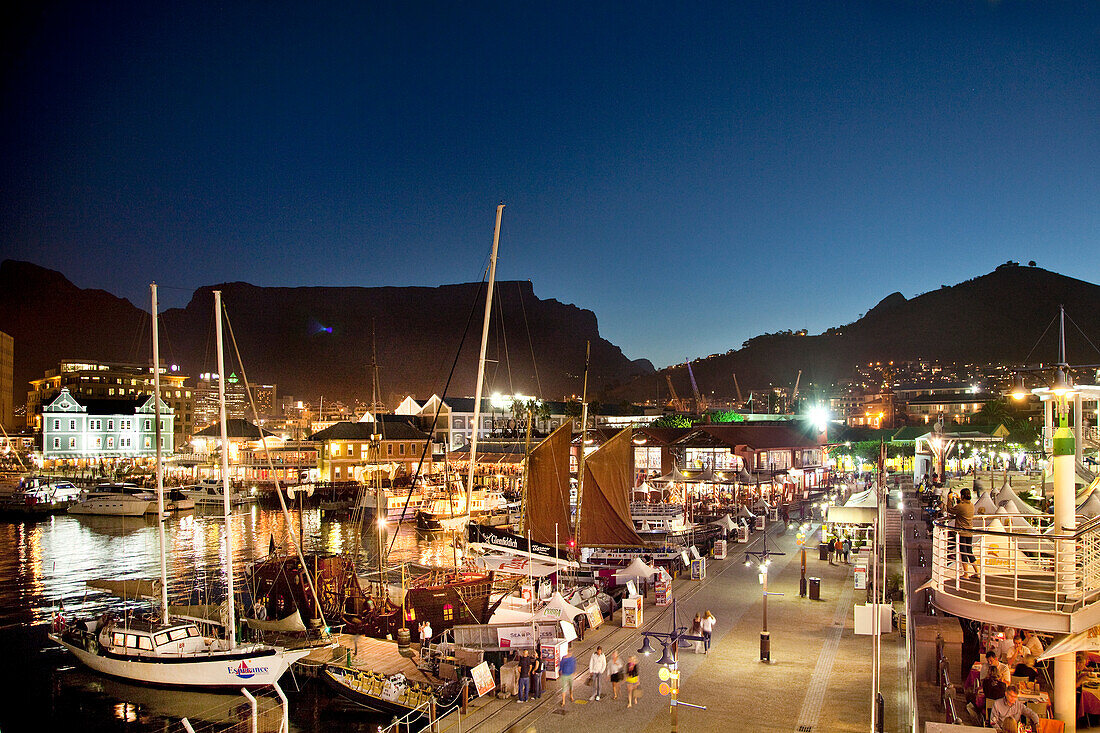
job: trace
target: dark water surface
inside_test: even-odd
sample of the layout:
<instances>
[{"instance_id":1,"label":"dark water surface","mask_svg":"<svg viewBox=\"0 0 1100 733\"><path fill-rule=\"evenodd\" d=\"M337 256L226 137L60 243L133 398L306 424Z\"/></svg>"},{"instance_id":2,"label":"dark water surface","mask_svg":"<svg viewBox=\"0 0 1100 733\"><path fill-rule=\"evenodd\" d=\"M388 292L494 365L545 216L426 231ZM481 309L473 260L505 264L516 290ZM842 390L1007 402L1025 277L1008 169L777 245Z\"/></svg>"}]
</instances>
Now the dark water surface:
<instances>
[{"instance_id":1,"label":"dark water surface","mask_svg":"<svg viewBox=\"0 0 1100 733\"><path fill-rule=\"evenodd\" d=\"M32 522L0 521L0 646L5 660L0 666L0 733L16 731L184 731L179 719L187 716L198 732L225 729L247 712L245 699L238 694L192 693L133 685L99 676L87 670L45 636L61 599L67 612L94 611L118 602L101 593L86 591L85 580L96 578L156 578L160 572L156 519L63 515ZM225 596L223 521L221 515L191 511L165 521L170 595L173 603L197 588L220 600ZM280 680L291 701L291 730L310 731L332 728L344 731L374 731L382 720L362 708L332 697L318 685L286 675ZM280 512L256 507L237 509L229 522L234 539L237 588L241 588L248 563L267 554L271 536L280 546L288 533ZM350 522L322 519L318 510L305 510L305 550L320 552L350 552L355 545L357 528ZM449 545L438 536L419 534L413 527L398 530L389 563L451 564ZM378 545L377 531L368 525L362 536L361 568L376 568ZM384 538L387 545L394 538L389 532ZM297 513L291 513L297 533Z\"/></svg>"}]
</instances>

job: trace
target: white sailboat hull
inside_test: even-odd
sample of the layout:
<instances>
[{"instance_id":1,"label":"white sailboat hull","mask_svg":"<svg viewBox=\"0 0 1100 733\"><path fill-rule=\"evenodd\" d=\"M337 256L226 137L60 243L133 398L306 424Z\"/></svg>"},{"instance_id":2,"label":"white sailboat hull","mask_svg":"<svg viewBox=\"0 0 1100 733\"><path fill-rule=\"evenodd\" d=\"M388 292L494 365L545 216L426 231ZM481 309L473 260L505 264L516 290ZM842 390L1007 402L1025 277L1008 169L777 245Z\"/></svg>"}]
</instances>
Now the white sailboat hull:
<instances>
[{"instance_id":1,"label":"white sailboat hull","mask_svg":"<svg viewBox=\"0 0 1100 733\"><path fill-rule=\"evenodd\" d=\"M291 664L309 653L311 649L277 650L265 646L259 654L254 648L242 647L232 652L199 653L185 657L149 659L105 653L93 653L52 632L49 638L65 647L83 664L99 673L144 684L192 688L251 687L269 685L278 680Z\"/></svg>"}]
</instances>

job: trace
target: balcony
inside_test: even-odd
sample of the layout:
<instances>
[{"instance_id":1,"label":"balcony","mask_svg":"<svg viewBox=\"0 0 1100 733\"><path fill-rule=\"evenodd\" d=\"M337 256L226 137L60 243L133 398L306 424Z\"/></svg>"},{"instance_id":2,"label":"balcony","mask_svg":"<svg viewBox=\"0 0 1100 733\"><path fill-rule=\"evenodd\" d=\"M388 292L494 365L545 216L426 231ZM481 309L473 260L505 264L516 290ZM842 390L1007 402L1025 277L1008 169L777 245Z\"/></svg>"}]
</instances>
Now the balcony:
<instances>
[{"instance_id":1,"label":"balcony","mask_svg":"<svg viewBox=\"0 0 1100 733\"><path fill-rule=\"evenodd\" d=\"M934 604L942 610L962 617L1051 633L1069 633L1082 632L1100 624L1100 517L1092 519L1077 518L1081 523L1074 533L1058 534L1053 533L1053 516L1049 514L1012 514L1001 511L994 515L975 515L972 535L973 565L961 561L957 530L953 527L937 523L933 531L931 587L934 591Z\"/></svg>"}]
</instances>

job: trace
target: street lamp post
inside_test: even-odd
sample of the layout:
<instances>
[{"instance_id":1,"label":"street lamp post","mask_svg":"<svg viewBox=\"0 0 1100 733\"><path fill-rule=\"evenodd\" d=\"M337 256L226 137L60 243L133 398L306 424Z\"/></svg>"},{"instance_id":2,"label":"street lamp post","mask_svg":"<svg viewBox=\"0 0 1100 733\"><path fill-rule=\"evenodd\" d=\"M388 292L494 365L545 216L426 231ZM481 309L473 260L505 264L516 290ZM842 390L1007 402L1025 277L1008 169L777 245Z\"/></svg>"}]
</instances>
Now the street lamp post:
<instances>
[{"instance_id":1,"label":"street lamp post","mask_svg":"<svg viewBox=\"0 0 1100 733\"><path fill-rule=\"evenodd\" d=\"M767 588L768 570L771 560L771 555L785 555L783 552L769 550L767 546L767 536L765 532L760 551L745 551L745 563L747 567L751 567L753 558L759 562L760 581L762 585L762 631L760 637L760 662L770 662L770 635L767 624L767 602L769 593ZM782 595L780 592L773 595Z\"/></svg>"},{"instance_id":2,"label":"street lamp post","mask_svg":"<svg viewBox=\"0 0 1100 733\"><path fill-rule=\"evenodd\" d=\"M652 638L662 645L662 655L657 664L662 666L659 676L662 681L659 692L670 697L670 733L678 733L678 709L681 705L704 710L705 706L682 702L678 699L679 689L678 648L681 643L690 641L703 642L705 637L686 634L687 627L678 625L676 613L676 599L672 600L672 624L670 632L642 631L643 643L638 652L647 656L655 651L650 642Z\"/></svg>"}]
</instances>

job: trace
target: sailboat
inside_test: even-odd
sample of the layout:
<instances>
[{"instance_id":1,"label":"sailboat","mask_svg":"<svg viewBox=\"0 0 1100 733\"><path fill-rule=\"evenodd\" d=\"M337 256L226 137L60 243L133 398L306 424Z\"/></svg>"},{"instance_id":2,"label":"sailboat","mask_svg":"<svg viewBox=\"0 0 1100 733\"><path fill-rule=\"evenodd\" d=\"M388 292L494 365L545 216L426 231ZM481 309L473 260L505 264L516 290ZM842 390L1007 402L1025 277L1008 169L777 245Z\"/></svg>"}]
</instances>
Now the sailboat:
<instances>
[{"instance_id":1,"label":"sailboat","mask_svg":"<svg viewBox=\"0 0 1100 733\"><path fill-rule=\"evenodd\" d=\"M67 649L82 663L100 673L140 683L190 688L251 687L269 685L277 681L291 664L309 653L310 649L289 649L262 644L237 644L234 603L233 542L230 521L228 451L222 450L222 473L224 482L225 558L228 588L226 635L224 639L204 636L193 620L169 618L166 543L163 523L164 509L163 469L161 452L160 391L157 295L155 283L151 285L157 490L160 569L159 585L147 581L141 596L159 596L159 613L156 618L136 619L128 613L120 619L108 613L94 619L70 620L59 611L48 637ZM216 323L218 372L224 374L221 301L221 291L214 291ZM222 445L228 445L224 383L218 380ZM97 587L111 587L99 581Z\"/></svg>"}]
</instances>

